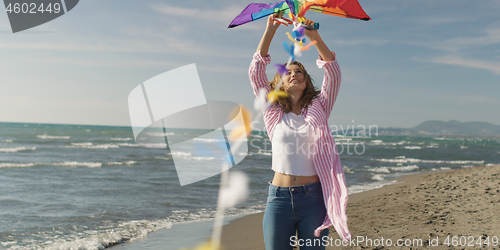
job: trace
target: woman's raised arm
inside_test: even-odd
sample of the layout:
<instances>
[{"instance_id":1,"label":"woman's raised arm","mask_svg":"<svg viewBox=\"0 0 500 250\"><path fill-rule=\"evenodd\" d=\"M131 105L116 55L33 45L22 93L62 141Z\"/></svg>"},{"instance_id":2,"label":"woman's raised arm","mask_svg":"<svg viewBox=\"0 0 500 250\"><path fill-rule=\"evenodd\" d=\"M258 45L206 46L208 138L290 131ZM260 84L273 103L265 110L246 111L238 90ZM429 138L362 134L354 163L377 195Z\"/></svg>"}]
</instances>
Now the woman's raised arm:
<instances>
[{"instance_id":1,"label":"woman's raised arm","mask_svg":"<svg viewBox=\"0 0 500 250\"><path fill-rule=\"evenodd\" d=\"M324 61L334 61L335 59L330 50L324 42L318 32L318 30L305 30L305 35L312 41L317 41L317 44L314 46L318 49L319 54Z\"/></svg>"},{"instance_id":2,"label":"woman's raised arm","mask_svg":"<svg viewBox=\"0 0 500 250\"><path fill-rule=\"evenodd\" d=\"M262 57L266 57L268 55L268 51L272 40L276 31L279 27L280 25L281 24L276 21L272 19L275 17L279 17L279 15L277 14L273 14L268 17L266 29L257 48L257 53L259 50Z\"/></svg>"},{"instance_id":3,"label":"woman's raised arm","mask_svg":"<svg viewBox=\"0 0 500 250\"><path fill-rule=\"evenodd\" d=\"M324 69L324 76L320 94L319 100L322 104L324 110L327 117L329 117L332 109L337 97L340 88L341 78L341 74L339 66L335 58L335 54L331 52L327 46L321 38L317 30L306 30L305 35L309 37L309 39L317 41L316 47L319 53L320 57L317 61L318 66Z\"/></svg>"}]
</instances>

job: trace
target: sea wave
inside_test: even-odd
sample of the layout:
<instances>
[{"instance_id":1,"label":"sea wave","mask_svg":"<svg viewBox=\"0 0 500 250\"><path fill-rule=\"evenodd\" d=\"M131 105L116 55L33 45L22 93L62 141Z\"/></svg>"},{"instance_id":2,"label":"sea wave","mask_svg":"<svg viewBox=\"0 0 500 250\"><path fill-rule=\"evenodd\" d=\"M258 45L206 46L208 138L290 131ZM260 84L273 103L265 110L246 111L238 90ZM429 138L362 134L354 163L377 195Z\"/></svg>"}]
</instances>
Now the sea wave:
<instances>
[{"instance_id":1,"label":"sea wave","mask_svg":"<svg viewBox=\"0 0 500 250\"><path fill-rule=\"evenodd\" d=\"M167 147L166 143L119 143L118 146L127 147L136 147L153 148L165 148Z\"/></svg>"},{"instance_id":2,"label":"sea wave","mask_svg":"<svg viewBox=\"0 0 500 250\"><path fill-rule=\"evenodd\" d=\"M113 162L104 163L100 162L78 162L72 161L74 162L58 162L46 163L42 162L34 163L0 163L0 168L22 168L38 166L51 166L74 167L81 167L98 168L103 166L103 165L107 166L126 165L133 165L137 164L137 161L133 161Z\"/></svg>"},{"instance_id":3,"label":"sea wave","mask_svg":"<svg viewBox=\"0 0 500 250\"><path fill-rule=\"evenodd\" d=\"M451 170L451 168L449 167L440 167L440 169L434 168L431 169L432 171L436 171L441 170L442 171Z\"/></svg>"},{"instance_id":4,"label":"sea wave","mask_svg":"<svg viewBox=\"0 0 500 250\"><path fill-rule=\"evenodd\" d=\"M391 180L389 181L385 180L383 181L379 181L367 183L363 183L352 185L346 188L348 189L348 193L351 194L358 193L382 187L386 185L388 185L396 183L396 180Z\"/></svg>"},{"instance_id":5,"label":"sea wave","mask_svg":"<svg viewBox=\"0 0 500 250\"><path fill-rule=\"evenodd\" d=\"M343 166L343 169L345 173L354 173L354 171L350 168L346 166Z\"/></svg>"},{"instance_id":6,"label":"sea wave","mask_svg":"<svg viewBox=\"0 0 500 250\"><path fill-rule=\"evenodd\" d=\"M107 165L133 165L137 164L137 161L125 161L123 162L111 162L105 164Z\"/></svg>"},{"instance_id":7,"label":"sea wave","mask_svg":"<svg viewBox=\"0 0 500 250\"><path fill-rule=\"evenodd\" d=\"M74 162L68 162L52 163L48 165L50 165L68 167L81 167L98 168L100 167L104 164L100 162L76 162L72 161Z\"/></svg>"},{"instance_id":8,"label":"sea wave","mask_svg":"<svg viewBox=\"0 0 500 250\"><path fill-rule=\"evenodd\" d=\"M70 136L53 136L45 134L41 135L37 135L37 138L42 139L62 139L67 140L71 138Z\"/></svg>"},{"instance_id":9,"label":"sea wave","mask_svg":"<svg viewBox=\"0 0 500 250\"><path fill-rule=\"evenodd\" d=\"M172 215L166 218L150 220L138 220L126 221L115 223L109 223L96 230L88 230L81 232L75 232L69 235L49 239L45 242L33 242L26 246L13 246L9 249L43 249L48 250L71 249L86 249L91 250L104 249L114 245L145 238L149 234L161 230L171 228L174 224L189 223L214 220L216 212L215 209L202 209L195 211L181 210L173 211ZM227 210L223 215L227 216L247 215L265 211L264 203L246 208L232 208ZM14 245L18 242L13 242L9 245Z\"/></svg>"},{"instance_id":10,"label":"sea wave","mask_svg":"<svg viewBox=\"0 0 500 250\"><path fill-rule=\"evenodd\" d=\"M390 167L387 167L391 170L396 171L413 171L418 169L420 168L416 165L409 165L407 166Z\"/></svg>"},{"instance_id":11,"label":"sea wave","mask_svg":"<svg viewBox=\"0 0 500 250\"><path fill-rule=\"evenodd\" d=\"M385 180L385 176L387 175L381 174L376 174L372 176L371 179L378 181L383 181Z\"/></svg>"},{"instance_id":12,"label":"sea wave","mask_svg":"<svg viewBox=\"0 0 500 250\"><path fill-rule=\"evenodd\" d=\"M2 142L9 143L14 141L9 139L7 140L0 140L0 142Z\"/></svg>"},{"instance_id":13,"label":"sea wave","mask_svg":"<svg viewBox=\"0 0 500 250\"><path fill-rule=\"evenodd\" d=\"M419 146L405 146L404 149L414 150L418 150L422 148Z\"/></svg>"},{"instance_id":14,"label":"sea wave","mask_svg":"<svg viewBox=\"0 0 500 250\"><path fill-rule=\"evenodd\" d=\"M0 163L0 168L19 168L32 167L36 165L35 163Z\"/></svg>"},{"instance_id":15,"label":"sea wave","mask_svg":"<svg viewBox=\"0 0 500 250\"><path fill-rule=\"evenodd\" d=\"M210 143L217 142L225 142L225 140L223 139L216 139L200 138L195 138L192 140L206 142Z\"/></svg>"},{"instance_id":16,"label":"sea wave","mask_svg":"<svg viewBox=\"0 0 500 250\"><path fill-rule=\"evenodd\" d=\"M134 139L129 137L125 138L120 138L116 137L118 138L113 137L112 139L111 137L111 140L120 141L127 141L132 140Z\"/></svg>"},{"instance_id":17,"label":"sea wave","mask_svg":"<svg viewBox=\"0 0 500 250\"><path fill-rule=\"evenodd\" d=\"M13 153L23 151L32 151L36 150L36 147L17 147L13 148L0 148L0 153Z\"/></svg>"},{"instance_id":18,"label":"sea wave","mask_svg":"<svg viewBox=\"0 0 500 250\"><path fill-rule=\"evenodd\" d=\"M196 156L192 156L191 152L172 152L168 155L172 155L170 156L186 159L190 159L198 161L213 160L218 159L215 157L210 157ZM156 156L155 158L157 158Z\"/></svg>"},{"instance_id":19,"label":"sea wave","mask_svg":"<svg viewBox=\"0 0 500 250\"><path fill-rule=\"evenodd\" d=\"M138 220L123 222L120 223L111 228L100 230L90 230L69 235L65 237L59 237L40 243L32 243L26 246L21 247L13 246L9 249L40 249L49 250L72 249L80 249L93 250L104 249L117 244L143 238L149 233L164 229L172 228L173 223L165 219L159 219L150 221L146 220Z\"/></svg>"},{"instance_id":20,"label":"sea wave","mask_svg":"<svg viewBox=\"0 0 500 250\"><path fill-rule=\"evenodd\" d=\"M370 159L373 160L382 162L395 163L424 163L445 164L459 164L457 165L466 164L482 164L486 161L484 161L460 160L427 160L412 158L407 158L403 156L399 156L401 157L397 157L394 159Z\"/></svg>"},{"instance_id":21,"label":"sea wave","mask_svg":"<svg viewBox=\"0 0 500 250\"><path fill-rule=\"evenodd\" d=\"M258 155L271 156L272 156L272 151L268 150L270 151L262 150L257 151L256 153L252 153L252 155L254 154Z\"/></svg>"},{"instance_id":22,"label":"sea wave","mask_svg":"<svg viewBox=\"0 0 500 250\"><path fill-rule=\"evenodd\" d=\"M175 135L175 133L173 132L164 133L160 132L146 132L147 135L153 136L157 136L161 137Z\"/></svg>"},{"instance_id":23,"label":"sea wave","mask_svg":"<svg viewBox=\"0 0 500 250\"><path fill-rule=\"evenodd\" d=\"M398 146L406 144L409 144L410 142L403 140L404 141L394 142L383 142L383 140L372 140L368 143L366 144L370 145L374 145L393 146Z\"/></svg>"},{"instance_id":24,"label":"sea wave","mask_svg":"<svg viewBox=\"0 0 500 250\"><path fill-rule=\"evenodd\" d=\"M376 168L368 168L365 170L377 173L390 173L390 169L389 171L388 167L380 167Z\"/></svg>"},{"instance_id":25,"label":"sea wave","mask_svg":"<svg viewBox=\"0 0 500 250\"><path fill-rule=\"evenodd\" d=\"M190 157L191 155L191 153L189 152L172 152L169 154L173 156L186 157Z\"/></svg>"},{"instance_id":26,"label":"sea wave","mask_svg":"<svg viewBox=\"0 0 500 250\"><path fill-rule=\"evenodd\" d=\"M115 144L100 144L94 145L93 143L89 142L84 142L82 143L71 143L71 145L69 146L62 146L62 148L75 148L94 149L106 149L115 148L119 148L119 146Z\"/></svg>"}]
</instances>

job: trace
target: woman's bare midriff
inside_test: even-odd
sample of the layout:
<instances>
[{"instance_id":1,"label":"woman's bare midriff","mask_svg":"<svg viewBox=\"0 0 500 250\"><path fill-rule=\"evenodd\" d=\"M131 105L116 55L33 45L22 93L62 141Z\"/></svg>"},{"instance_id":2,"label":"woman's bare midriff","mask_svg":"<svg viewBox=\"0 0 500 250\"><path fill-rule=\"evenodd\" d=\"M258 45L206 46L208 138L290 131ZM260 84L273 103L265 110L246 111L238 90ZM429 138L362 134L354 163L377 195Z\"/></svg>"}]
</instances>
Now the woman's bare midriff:
<instances>
[{"instance_id":1,"label":"woman's bare midriff","mask_svg":"<svg viewBox=\"0 0 500 250\"><path fill-rule=\"evenodd\" d=\"M319 181L319 179L318 175L310 176L304 176L288 175L277 172L275 172L274 177L272 181L272 184L276 186L286 187L295 186L305 185L317 182Z\"/></svg>"}]
</instances>

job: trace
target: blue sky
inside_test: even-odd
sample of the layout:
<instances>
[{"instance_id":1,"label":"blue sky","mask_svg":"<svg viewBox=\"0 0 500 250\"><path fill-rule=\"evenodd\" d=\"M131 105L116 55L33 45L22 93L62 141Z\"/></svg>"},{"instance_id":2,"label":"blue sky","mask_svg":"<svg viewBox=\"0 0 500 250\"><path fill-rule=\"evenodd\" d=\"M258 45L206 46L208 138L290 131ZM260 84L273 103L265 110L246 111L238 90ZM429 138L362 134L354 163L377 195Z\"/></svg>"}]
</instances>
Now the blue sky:
<instances>
[{"instance_id":1,"label":"blue sky","mask_svg":"<svg viewBox=\"0 0 500 250\"><path fill-rule=\"evenodd\" d=\"M23 32L12 34L6 12L0 13L0 122L62 123L130 126L127 98L133 88L150 78L172 69L192 63L196 63L207 100L233 101L251 107L254 98L247 76L248 65L264 30L265 21L261 20L228 30L226 25L252 1L235 0L189 1L124 0L107 1L83 0L71 11L58 19ZM380 127L412 127L426 120L482 121L500 125L500 21L500 0L466 1L395 0L375 1L359 0L361 5L372 20L367 22L310 12L305 16L320 23L320 33L330 49L335 51L343 74L342 87L329 124L344 125L376 125ZM285 62L288 54L280 47L291 27L280 27L270 50L274 63ZM314 64L317 53L315 49L306 52L299 60L304 63L319 86L323 73ZM268 75L274 75L274 70L269 66Z\"/></svg>"}]
</instances>

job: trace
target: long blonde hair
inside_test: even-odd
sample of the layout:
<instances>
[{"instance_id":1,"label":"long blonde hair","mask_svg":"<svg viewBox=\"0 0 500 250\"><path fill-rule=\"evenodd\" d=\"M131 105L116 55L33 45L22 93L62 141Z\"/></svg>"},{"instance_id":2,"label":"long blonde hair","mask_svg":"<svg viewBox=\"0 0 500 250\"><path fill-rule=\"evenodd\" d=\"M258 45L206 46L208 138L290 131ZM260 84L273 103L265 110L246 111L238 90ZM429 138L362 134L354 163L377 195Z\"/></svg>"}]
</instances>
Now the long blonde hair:
<instances>
[{"instance_id":1,"label":"long blonde hair","mask_svg":"<svg viewBox=\"0 0 500 250\"><path fill-rule=\"evenodd\" d=\"M301 107L306 108L312 103L313 99L317 97L320 92L314 85L312 79L301 62L294 61L289 64L292 65L296 65L300 67L303 71L305 78L306 82L306 86L300 99L298 103ZM281 97L277 99L277 102L282 109L286 113L291 112L292 106L290 99L287 97ZM280 81L282 77L280 73L277 73L271 82L268 82L273 90ZM280 87L280 90L285 91L283 83Z\"/></svg>"}]
</instances>

